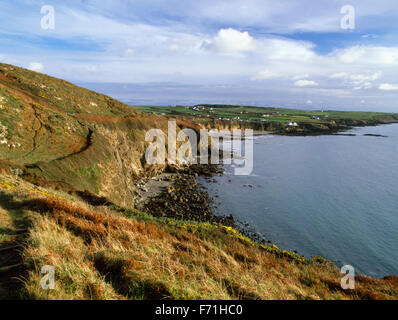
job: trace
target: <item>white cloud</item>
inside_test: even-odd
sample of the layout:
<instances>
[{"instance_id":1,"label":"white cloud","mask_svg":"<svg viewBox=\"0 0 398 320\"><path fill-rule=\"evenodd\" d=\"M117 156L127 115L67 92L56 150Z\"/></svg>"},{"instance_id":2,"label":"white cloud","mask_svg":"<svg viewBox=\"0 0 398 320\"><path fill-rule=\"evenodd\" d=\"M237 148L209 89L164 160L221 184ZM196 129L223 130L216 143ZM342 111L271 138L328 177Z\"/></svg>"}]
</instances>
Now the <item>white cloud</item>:
<instances>
[{"instance_id":1,"label":"white cloud","mask_svg":"<svg viewBox=\"0 0 398 320\"><path fill-rule=\"evenodd\" d=\"M272 69L268 68L262 71L258 72L255 76L250 79L252 80L262 80L275 79L294 80L292 81L303 80L309 78L310 75L306 73L295 75L293 70L295 65L286 63L287 64L283 64L287 67L286 68L282 68L282 66L277 66L280 68L276 68Z\"/></svg>"},{"instance_id":2,"label":"white cloud","mask_svg":"<svg viewBox=\"0 0 398 320\"><path fill-rule=\"evenodd\" d=\"M209 41L202 37L189 34L177 34L173 35L166 35L162 37L165 45L168 51L179 53L197 53L201 51L204 43Z\"/></svg>"},{"instance_id":3,"label":"white cloud","mask_svg":"<svg viewBox=\"0 0 398 320\"><path fill-rule=\"evenodd\" d=\"M258 72L258 74L251 79L254 80L262 80L273 79L281 77L281 73L276 71L271 71L273 70L266 69L266 70Z\"/></svg>"},{"instance_id":4,"label":"white cloud","mask_svg":"<svg viewBox=\"0 0 398 320\"><path fill-rule=\"evenodd\" d=\"M340 14L336 4L326 3L321 5L314 1L304 0L300 3L265 0L231 0L227 2L210 0L184 2L184 6L178 4L177 0L169 0L173 4L163 4L157 0L134 0L134 16L128 16L129 2L97 2L86 0L85 4L62 6L57 9L57 32L50 35L55 39L73 44L67 51L61 47L48 50L31 41L22 44L18 50L3 48L1 52L15 59L9 63L26 66L31 61L40 61L46 55L45 68L46 73L76 82L116 81L121 82L173 82L192 84L249 86L256 88L295 92L295 103L304 102L309 98L321 104L321 95L327 95L331 100L355 98L358 104L364 97L371 106L376 101L381 104L386 90L392 90L387 83L394 83L398 75L398 46L381 33L376 43L371 36L360 39L362 32L373 34L378 30L361 29L355 40L349 43L350 37L341 42L332 35L322 34L313 40L317 42L321 37L331 37L333 44L340 48L328 54L322 53L326 47L321 40L317 49L314 43L290 39L286 34L299 31L340 31ZM9 32L38 38L44 35L37 21L37 11L26 9L24 16L13 14L6 9L12 6L11 1L0 14L3 28ZM360 16L374 16L389 11L384 0L376 6L368 0L361 0L361 9L358 13L358 25L364 26L365 22L361 23ZM311 88L311 96L302 96L305 89L299 87ZM79 46L83 38L86 46ZM391 0L391 8L397 5ZM151 13L162 12L164 16ZM263 84L260 80L271 80ZM367 89L366 95L361 89ZM10 16L17 20L12 22ZM248 83L249 79L257 81ZM149 14L148 7L153 9Z\"/></svg>"},{"instance_id":5,"label":"white cloud","mask_svg":"<svg viewBox=\"0 0 398 320\"><path fill-rule=\"evenodd\" d=\"M336 73L332 74L329 78L334 79L343 79L345 84L353 87L354 90L367 89L369 89L373 87L372 83L380 78L382 74L383 73L379 71L371 74L357 74L345 72Z\"/></svg>"},{"instance_id":6,"label":"white cloud","mask_svg":"<svg viewBox=\"0 0 398 320\"><path fill-rule=\"evenodd\" d=\"M339 60L345 63L351 63L355 62L364 55L365 51L366 50L362 47L358 46L354 46L354 47L349 48L341 51L338 55Z\"/></svg>"},{"instance_id":7,"label":"white cloud","mask_svg":"<svg viewBox=\"0 0 398 320\"><path fill-rule=\"evenodd\" d=\"M381 90L386 91L394 91L398 90L398 84L394 84L384 83L379 86L380 91Z\"/></svg>"},{"instance_id":8,"label":"white cloud","mask_svg":"<svg viewBox=\"0 0 398 320\"><path fill-rule=\"evenodd\" d=\"M204 21L208 20L226 25L245 25L256 26L271 33L290 33L306 31L313 32L327 32L334 31L338 32L342 31L340 27L340 19L344 16L340 14L340 8L348 2L340 0L319 2L312 0L290 1L256 0L234 0L224 1L202 0L195 6L186 6L192 10L188 10L183 14L189 14L191 19L201 16ZM392 0L379 0L376 6L373 0L352 0L348 3L361 10L356 10L356 21L361 22L362 17L377 17L371 20L373 24L385 24L389 21L383 21L383 17L387 16L396 10L396 3ZM360 25L364 30L370 27Z\"/></svg>"},{"instance_id":9,"label":"white cloud","mask_svg":"<svg viewBox=\"0 0 398 320\"><path fill-rule=\"evenodd\" d=\"M335 73L330 76L331 79L345 79L349 77L349 73L343 72L339 72L341 73Z\"/></svg>"},{"instance_id":10,"label":"white cloud","mask_svg":"<svg viewBox=\"0 0 398 320\"><path fill-rule=\"evenodd\" d=\"M335 50L330 56L337 56L338 60L344 63L360 63L384 65L398 65L398 47L367 46L357 46L359 45L348 48Z\"/></svg>"},{"instance_id":11,"label":"white cloud","mask_svg":"<svg viewBox=\"0 0 398 320\"><path fill-rule=\"evenodd\" d=\"M124 51L124 56L127 57L131 57L135 55L136 54L136 50L131 48L129 48Z\"/></svg>"},{"instance_id":12,"label":"white cloud","mask_svg":"<svg viewBox=\"0 0 398 320\"><path fill-rule=\"evenodd\" d=\"M41 72L45 69L44 68L43 64L42 64L38 62L31 62L28 67L28 69L36 72Z\"/></svg>"},{"instance_id":13,"label":"white cloud","mask_svg":"<svg viewBox=\"0 0 398 320\"><path fill-rule=\"evenodd\" d=\"M217 52L226 53L236 53L255 50L255 44L254 39L250 36L248 32L241 32L232 28L224 29L219 30L218 34L214 38L212 42L212 46Z\"/></svg>"},{"instance_id":14,"label":"white cloud","mask_svg":"<svg viewBox=\"0 0 398 320\"><path fill-rule=\"evenodd\" d=\"M301 79L305 79L309 77L309 74L303 74L301 75L297 75L292 77L291 80L296 81Z\"/></svg>"},{"instance_id":15,"label":"white cloud","mask_svg":"<svg viewBox=\"0 0 398 320\"><path fill-rule=\"evenodd\" d=\"M313 101L311 100L307 100L306 104L308 105L312 105L313 103Z\"/></svg>"},{"instance_id":16,"label":"white cloud","mask_svg":"<svg viewBox=\"0 0 398 320\"><path fill-rule=\"evenodd\" d=\"M83 67L83 71L89 73L95 73L99 72L99 68L96 66L92 65L88 65Z\"/></svg>"},{"instance_id":17,"label":"white cloud","mask_svg":"<svg viewBox=\"0 0 398 320\"><path fill-rule=\"evenodd\" d=\"M177 44L174 43L170 45L168 49L171 51L176 51L180 50L180 46Z\"/></svg>"},{"instance_id":18,"label":"white cloud","mask_svg":"<svg viewBox=\"0 0 398 320\"><path fill-rule=\"evenodd\" d=\"M369 75L361 74L351 74L349 77L351 81L355 84L360 84L364 82L365 81L374 81L380 78L382 74L380 71L373 74L367 74Z\"/></svg>"},{"instance_id":19,"label":"white cloud","mask_svg":"<svg viewBox=\"0 0 398 320\"><path fill-rule=\"evenodd\" d=\"M317 86L318 86L318 83L314 81L310 80L299 80L295 82L294 85L298 87Z\"/></svg>"},{"instance_id":20,"label":"white cloud","mask_svg":"<svg viewBox=\"0 0 398 320\"><path fill-rule=\"evenodd\" d=\"M261 40L261 53L266 57L267 57L271 60L280 60L303 61L308 61L314 58L316 55L313 50L315 46L313 43L308 42L291 40L282 38L274 37L276 38L266 38Z\"/></svg>"},{"instance_id":21,"label":"white cloud","mask_svg":"<svg viewBox=\"0 0 398 320\"><path fill-rule=\"evenodd\" d=\"M353 90L369 89L371 89L373 86L373 84L369 82L366 82L362 84L353 88Z\"/></svg>"}]
</instances>

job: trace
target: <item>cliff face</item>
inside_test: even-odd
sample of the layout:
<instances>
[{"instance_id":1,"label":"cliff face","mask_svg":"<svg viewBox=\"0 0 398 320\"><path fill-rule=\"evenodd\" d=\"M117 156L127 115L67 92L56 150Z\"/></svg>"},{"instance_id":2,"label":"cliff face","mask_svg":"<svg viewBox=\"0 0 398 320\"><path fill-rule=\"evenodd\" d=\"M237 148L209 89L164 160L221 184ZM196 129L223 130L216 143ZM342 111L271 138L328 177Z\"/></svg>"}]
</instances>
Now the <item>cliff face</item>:
<instances>
[{"instance_id":1,"label":"cliff face","mask_svg":"<svg viewBox=\"0 0 398 320\"><path fill-rule=\"evenodd\" d=\"M120 205L132 206L135 193L133 182L140 176L153 174L164 169L164 166L146 167L143 159L146 148L145 134L148 129L157 128L167 131L167 122L165 118L153 116L148 117L111 98L73 85L67 82L27 70L8 65L0 64L0 168L7 173L13 172L38 185L48 186L73 192L84 192L107 198Z\"/></svg>"}]
</instances>

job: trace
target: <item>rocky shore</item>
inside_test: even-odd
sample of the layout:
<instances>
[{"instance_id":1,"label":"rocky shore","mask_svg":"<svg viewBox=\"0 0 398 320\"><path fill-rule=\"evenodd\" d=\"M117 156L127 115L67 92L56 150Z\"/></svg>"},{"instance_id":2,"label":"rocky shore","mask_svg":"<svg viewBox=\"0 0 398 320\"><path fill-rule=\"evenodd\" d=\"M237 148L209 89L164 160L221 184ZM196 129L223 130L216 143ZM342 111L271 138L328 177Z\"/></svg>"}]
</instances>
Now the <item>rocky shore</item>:
<instances>
[{"instance_id":1,"label":"rocky shore","mask_svg":"<svg viewBox=\"0 0 398 320\"><path fill-rule=\"evenodd\" d=\"M159 176L140 180L137 182L136 186L139 191L136 202L136 208L146 212L156 217L164 217L181 220L189 221L217 223L237 229L246 236L257 242L262 243L267 242L264 237L257 233L252 229L250 225L239 222L232 215L224 216L216 215L213 210L215 199L211 198L205 187L197 181L200 176L209 182L216 183L215 176L224 174L221 165L193 165L189 167L183 168L168 167L166 171Z\"/></svg>"},{"instance_id":2,"label":"rocky shore","mask_svg":"<svg viewBox=\"0 0 398 320\"><path fill-rule=\"evenodd\" d=\"M353 120L341 119L339 120L334 120L328 123L320 124L316 124L304 123L300 124L296 127L284 127L276 130L272 133L278 135L303 136L310 136L329 135L333 135L343 133L356 127L377 126L386 124L397 123L398 120L378 121L380 120Z\"/></svg>"},{"instance_id":3,"label":"rocky shore","mask_svg":"<svg viewBox=\"0 0 398 320\"><path fill-rule=\"evenodd\" d=\"M233 224L233 218L221 217L214 215L211 211L211 199L208 192L195 180L200 176L211 178L219 174L223 174L223 170L217 165L194 165L183 169L179 169L172 167L168 167L166 172L157 177L139 181L138 188L140 191L136 204L137 208L145 211L157 217L167 217L182 220L225 223L229 225Z\"/></svg>"}]
</instances>

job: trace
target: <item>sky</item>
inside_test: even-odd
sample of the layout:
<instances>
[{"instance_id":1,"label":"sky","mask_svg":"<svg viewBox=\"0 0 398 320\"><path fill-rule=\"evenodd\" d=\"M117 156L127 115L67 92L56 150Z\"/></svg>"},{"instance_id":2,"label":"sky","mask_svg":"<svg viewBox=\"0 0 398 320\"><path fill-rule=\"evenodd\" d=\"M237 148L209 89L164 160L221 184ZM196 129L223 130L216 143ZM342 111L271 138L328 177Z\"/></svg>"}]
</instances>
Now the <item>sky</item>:
<instances>
[{"instance_id":1,"label":"sky","mask_svg":"<svg viewBox=\"0 0 398 320\"><path fill-rule=\"evenodd\" d=\"M0 0L0 61L42 72L105 93L134 105L152 104L161 105L217 103L306 108L311 109L363 110L398 112L398 3L394 0L279 0L203 0L199 1L155 0L74 0L68 1Z\"/></svg>"}]
</instances>

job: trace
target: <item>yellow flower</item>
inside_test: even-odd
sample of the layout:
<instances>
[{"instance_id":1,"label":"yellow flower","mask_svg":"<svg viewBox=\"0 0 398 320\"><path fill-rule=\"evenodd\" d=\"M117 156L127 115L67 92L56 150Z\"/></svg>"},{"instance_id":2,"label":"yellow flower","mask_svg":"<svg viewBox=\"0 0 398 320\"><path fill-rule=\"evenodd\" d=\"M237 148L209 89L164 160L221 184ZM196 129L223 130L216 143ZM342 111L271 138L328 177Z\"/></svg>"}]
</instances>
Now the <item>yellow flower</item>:
<instances>
[{"instance_id":1,"label":"yellow flower","mask_svg":"<svg viewBox=\"0 0 398 320\"><path fill-rule=\"evenodd\" d=\"M16 188L15 187L6 183L2 183L4 184L0 184L0 187L12 190L12 189Z\"/></svg>"}]
</instances>

